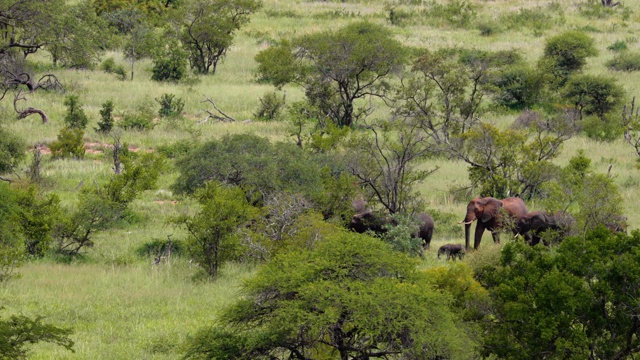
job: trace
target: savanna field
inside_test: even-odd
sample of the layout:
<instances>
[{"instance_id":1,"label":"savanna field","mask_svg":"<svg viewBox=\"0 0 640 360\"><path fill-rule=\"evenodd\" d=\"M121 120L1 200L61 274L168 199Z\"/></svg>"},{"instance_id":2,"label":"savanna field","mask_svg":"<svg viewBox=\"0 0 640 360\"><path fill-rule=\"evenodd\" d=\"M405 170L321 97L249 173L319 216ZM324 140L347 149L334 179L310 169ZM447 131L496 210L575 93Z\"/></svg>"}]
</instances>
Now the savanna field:
<instances>
[{"instance_id":1,"label":"savanna field","mask_svg":"<svg viewBox=\"0 0 640 360\"><path fill-rule=\"evenodd\" d=\"M149 55L134 62L134 77L130 80L131 64L123 49L128 35L121 35L99 54L92 69L76 69L54 64L46 47L26 57L36 75L55 74L65 91L22 93L26 100L17 102L18 110L31 107L45 111L50 120L45 125L37 114L17 120L13 89L0 102L0 122L3 129L25 141L27 154L13 171L1 175L12 180L11 186L26 188L35 144L42 151L40 193L57 195L64 213L76 211L82 192L107 184L113 175L113 135L96 131L104 102L113 101L114 130L133 155L158 154L166 156L155 187L141 191L128 204L127 217L92 233L91 244L70 257L46 250L43 256L26 257L13 272L16 276L0 284L0 319L21 314L72 331L73 351L43 341L27 347L29 359L183 359L198 331L219 322L223 310L252 293L240 289L270 261L242 254L222 264L214 281L201 275L203 268L184 250L155 261L157 251L143 252L148 243L188 239L187 218L196 214L203 203L191 194L178 192L173 184L183 179L173 151L186 153L211 140L219 140L228 135L251 134L276 142L297 143L296 134L303 134L303 145L309 146L315 124L308 120L300 132L289 107L306 99L304 87L289 82L278 89L271 83L259 80L257 54L285 40L335 30L364 20L389 30L391 38L416 52L449 48L494 51L518 50L526 64L534 68L544 54L547 39L574 29L591 38L597 54L587 57L580 73L611 78L624 90L624 98L607 118L621 118L623 105L640 95L640 71L614 71L607 65L618 53L614 44L625 44L627 53L640 53L640 0L625 0L609 9L598 1L578 0L570 2L512 1L292 1L262 0L262 6L248 16L249 21L234 32L233 42L212 76L189 73L186 79L172 82L152 80L153 61ZM583 286L573 282L554 288L558 278L546 279L549 285L535 294L561 294L547 303L522 295L539 308L547 307L555 328L572 329L571 341L564 341L567 331L510 335L526 339L539 339L549 345L522 346L520 355L481 351L496 346L494 340L483 340L478 326L483 320L460 309L477 309L470 297L483 292L471 275L473 270L482 285L493 286L499 281L482 270L488 264L497 264L503 248L514 241L510 232L502 234L501 243L496 245L486 231L479 251L469 250L461 262L436 257L439 246L449 243L465 244L463 220L468 202L482 191L478 187L462 196L455 190L472 186L468 162L430 154L414 164L413 171L438 169L412 186L423 210L436 215L432 244L422 257L412 255L418 278L425 275L443 293L456 287L462 292L447 294L453 314L465 314L463 319L432 320L463 325L442 335L455 337L456 331L467 334L459 343L439 339L441 346L403 354L394 347L373 346L393 359L555 358L630 359L640 353L639 325L615 336L630 340L616 349L604 349L612 330L593 343L584 339L581 322L558 314L598 312L596 308L581 309L582 289L594 295L605 277L593 275ZM578 154L590 159L589 171L609 180L622 199L615 203L627 220L629 234L640 228L640 158L620 130L614 138L601 141L581 131L564 141L552 163L564 169ZM83 159L54 158L49 149L65 125L67 96L76 95L89 121L83 136L86 151ZM640 245L628 239L628 244L611 246L611 254L621 255L620 268L636 270L612 278L612 283L633 284L628 290L630 301L619 324L640 321L640 266L619 253L640 257ZM479 120L505 132L526 109L494 106L488 94L481 103L489 109L481 114ZM562 267L586 269L596 251L586 250L583 257L571 257L575 267L560 262L554 266L541 260L523 273L560 276ZM286 100L280 116L269 121L256 116L266 95L272 93ZM154 126L148 130L123 129L117 126L127 114L152 111ZM355 106L370 106L367 124L391 118L392 112L381 99L358 99ZM287 350L276 352L273 359L339 359L341 354L323 343L307 357L295 357ZM158 116L158 100L167 93L185 101L180 116ZM523 199L530 210L546 210L551 205L542 195ZM100 67L109 58L126 70L125 81ZM521 248L523 254L579 252L554 248ZM214 106L237 121L219 121L208 114L218 114ZM568 103L533 106L533 110L554 110ZM367 134L362 122L356 122L349 131ZM296 268L284 260L272 270ZM340 147L346 157L356 157L353 148ZM16 0L0 0L0 13ZM373 301L365 307L377 315L379 307ZM245 224L236 226L239 240L244 234ZM316 261L299 255L299 265ZM492 273L518 277L504 269ZM560 299L562 293L575 300L575 304ZM524 261L517 254L505 262ZM407 283L422 284L407 274ZM597 350L578 352L590 344ZM179 0L175 6L185 6L190 0ZM66 0L70 6L82 3L78 0ZM365 329L360 342L368 342ZM259 279L268 283L270 273ZM610 250L597 250L604 257ZM437 297L424 299L436 303Z\"/></svg>"}]
</instances>

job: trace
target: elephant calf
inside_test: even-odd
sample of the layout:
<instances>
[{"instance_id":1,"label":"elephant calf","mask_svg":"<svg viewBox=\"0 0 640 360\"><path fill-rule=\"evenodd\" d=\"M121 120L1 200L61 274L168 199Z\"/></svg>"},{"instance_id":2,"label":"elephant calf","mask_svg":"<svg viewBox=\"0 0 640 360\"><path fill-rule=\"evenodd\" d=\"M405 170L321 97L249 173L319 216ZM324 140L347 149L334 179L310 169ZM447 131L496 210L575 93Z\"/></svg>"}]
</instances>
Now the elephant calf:
<instances>
[{"instance_id":1,"label":"elephant calf","mask_svg":"<svg viewBox=\"0 0 640 360\"><path fill-rule=\"evenodd\" d=\"M439 248L437 258L438 256L438 260L442 254L446 254L447 258L445 259L450 260L452 257L455 261L456 257L461 260L465 254L465 252L463 246L459 244L445 244Z\"/></svg>"}]
</instances>

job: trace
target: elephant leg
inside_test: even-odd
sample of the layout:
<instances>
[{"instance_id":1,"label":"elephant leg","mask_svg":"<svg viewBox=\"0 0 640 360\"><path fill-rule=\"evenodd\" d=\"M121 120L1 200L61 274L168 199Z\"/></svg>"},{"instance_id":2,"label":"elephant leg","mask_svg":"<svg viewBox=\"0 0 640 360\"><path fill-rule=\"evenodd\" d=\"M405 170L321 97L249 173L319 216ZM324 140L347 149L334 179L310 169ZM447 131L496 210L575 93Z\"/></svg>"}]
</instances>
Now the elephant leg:
<instances>
[{"instance_id":1,"label":"elephant leg","mask_svg":"<svg viewBox=\"0 0 640 360\"><path fill-rule=\"evenodd\" d=\"M477 221L476 228L475 227L474 245L474 249L478 250L485 228L481 221Z\"/></svg>"},{"instance_id":2,"label":"elephant leg","mask_svg":"<svg viewBox=\"0 0 640 360\"><path fill-rule=\"evenodd\" d=\"M498 230L493 230L492 232L493 242L499 244L500 242L500 234Z\"/></svg>"}]
</instances>

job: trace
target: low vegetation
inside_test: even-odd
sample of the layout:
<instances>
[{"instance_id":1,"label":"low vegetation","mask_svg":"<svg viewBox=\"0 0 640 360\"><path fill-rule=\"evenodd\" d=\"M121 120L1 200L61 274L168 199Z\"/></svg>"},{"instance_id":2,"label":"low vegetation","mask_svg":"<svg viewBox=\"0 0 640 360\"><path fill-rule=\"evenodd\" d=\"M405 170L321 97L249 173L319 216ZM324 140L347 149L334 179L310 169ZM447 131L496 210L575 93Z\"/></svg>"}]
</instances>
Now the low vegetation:
<instances>
[{"instance_id":1,"label":"low vegetation","mask_svg":"<svg viewBox=\"0 0 640 360\"><path fill-rule=\"evenodd\" d=\"M640 123L635 101L638 90L638 8L634 2L591 1L539 4L518 1L503 4L456 0L288 3L269 0L120 0L0 0L0 111L0 358L157 359L430 359L635 358L639 352L637 303L640 211L637 206ZM462 218L468 202L475 197L520 197L539 217L501 220L502 244L486 240L478 250L464 249ZM416 219L435 219L435 232L426 244ZM355 233L354 221L376 218ZM541 229L532 219L552 220Z\"/></svg>"}]
</instances>

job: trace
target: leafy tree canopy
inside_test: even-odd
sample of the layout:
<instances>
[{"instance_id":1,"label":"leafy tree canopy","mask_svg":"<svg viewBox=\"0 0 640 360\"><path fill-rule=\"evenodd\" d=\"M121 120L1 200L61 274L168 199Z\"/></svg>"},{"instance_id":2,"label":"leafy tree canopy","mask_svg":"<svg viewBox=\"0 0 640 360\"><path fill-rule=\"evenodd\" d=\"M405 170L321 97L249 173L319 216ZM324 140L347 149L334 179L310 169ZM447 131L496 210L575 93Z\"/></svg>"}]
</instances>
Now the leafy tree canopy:
<instances>
[{"instance_id":1,"label":"leafy tree canopy","mask_svg":"<svg viewBox=\"0 0 640 360\"><path fill-rule=\"evenodd\" d=\"M571 237L564 240L555 252L541 246L531 247L521 243L509 243L503 248L499 264L485 267L478 272L479 281L489 290L493 304L488 309L491 316L483 323L487 336L483 338L482 355L513 359L560 359L573 358L618 359L630 358L640 353L640 343L638 339L640 310L637 300L640 294L640 232L611 234L607 229L601 227L583 237Z\"/></svg>"},{"instance_id":2,"label":"leafy tree canopy","mask_svg":"<svg viewBox=\"0 0 640 360\"><path fill-rule=\"evenodd\" d=\"M244 285L244 298L224 312L220 324L209 329L203 329L195 336L187 350L186 358L209 359L308 359L317 358L366 359L400 357L407 359L470 358L469 346L472 342L459 327L459 319L448 308L451 298L429 285L424 274L416 270L416 263L399 253L394 253L386 244L367 236L344 232L337 232L316 244L315 250L283 254L262 267L256 276Z\"/></svg>"}]
</instances>

